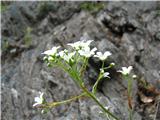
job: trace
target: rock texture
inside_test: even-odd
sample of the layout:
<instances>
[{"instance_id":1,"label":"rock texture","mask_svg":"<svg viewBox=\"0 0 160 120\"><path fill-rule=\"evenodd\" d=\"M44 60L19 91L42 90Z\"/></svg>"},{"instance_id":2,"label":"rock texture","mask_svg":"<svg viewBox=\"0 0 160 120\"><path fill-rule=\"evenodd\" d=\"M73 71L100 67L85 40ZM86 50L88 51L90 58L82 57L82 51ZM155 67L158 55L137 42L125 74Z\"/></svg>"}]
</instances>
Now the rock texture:
<instances>
[{"instance_id":1,"label":"rock texture","mask_svg":"<svg viewBox=\"0 0 160 120\"><path fill-rule=\"evenodd\" d=\"M111 57L105 64L107 65L111 62L115 62L116 64L115 68L109 70L112 80L103 80L99 85L99 91L98 96L101 102L110 107L110 110L122 120L128 120L127 100L126 89L127 84L116 71L122 67L132 65L134 68L134 73L138 76L137 81L134 82L134 120L156 120L160 119L158 115L159 113L158 107L157 93L153 103L145 104L139 93L139 81L147 81L148 84L152 84L157 90L160 89L160 39L160 13L159 2L104 2L104 8L96 13L92 14L88 11L84 10L80 7L81 2L14 2L9 5L7 10L2 13L2 24L1 28L2 36L2 74L1 78L2 94L2 106L1 110L2 114L2 120L39 120L43 119L50 120L103 120L107 119L99 114L99 109L93 101L86 98L75 101L70 104L59 106L53 109L46 115L41 115L37 110L32 107L33 102L39 91L44 92L48 101L57 101L66 99L78 94L80 90L68 76L68 75L59 69L48 68L43 62L41 53L46 50L52 48L52 46L61 45L65 47L67 42L74 42L83 39L93 39L94 41L92 45L96 46L99 50L103 52L107 50L111 51L113 55ZM86 73L86 83L89 87L94 83L101 63L95 59L90 59L90 64ZM27 27L31 27L30 39L29 44L26 44L25 37Z\"/></svg>"}]
</instances>

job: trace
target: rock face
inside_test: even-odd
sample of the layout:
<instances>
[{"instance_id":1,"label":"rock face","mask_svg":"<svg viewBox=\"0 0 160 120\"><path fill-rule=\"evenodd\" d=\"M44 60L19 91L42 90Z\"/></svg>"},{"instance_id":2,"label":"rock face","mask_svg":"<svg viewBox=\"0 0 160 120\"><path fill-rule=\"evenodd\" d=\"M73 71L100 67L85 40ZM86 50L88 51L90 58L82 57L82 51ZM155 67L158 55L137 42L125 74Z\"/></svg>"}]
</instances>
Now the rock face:
<instances>
[{"instance_id":1,"label":"rock face","mask_svg":"<svg viewBox=\"0 0 160 120\"><path fill-rule=\"evenodd\" d=\"M147 104L141 102L144 102L139 94L139 81L141 80L153 85L156 89L160 89L160 34L160 13L159 2L105 2L103 7L105 8L94 14L83 10L80 7L81 2L14 2L9 5L7 10L2 13L2 25L1 29L2 33L2 74L1 78L2 82L2 109L2 120L42 120L40 119L55 120L105 120L106 118L98 113L99 109L93 101L88 99L81 99L66 105L59 106L51 110L51 112L46 115L41 115L36 109L32 108L34 98L38 93L40 91L44 92L48 101L57 101L66 99L78 94L80 91L66 73L57 68L48 68L43 62L41 54L45 50L50 49L54 46L59 45L65 46L67 42L74 42L83 39L94 39L93 45L103 52L107 50L111 51L113 55L111 57L106 63L107 66L109 62L114 62L117 64L115 68L109 70L111 76L111 80L103 80L99 86L99 91L98 96L101 102L110 107L110 110L122 120L127 120L128 118L127 100L126 89L127 85L126 81L122 80L120 76L116 71L122 67L132 65L134 68L134 72L138 77L137 81L134 82L134 107L135 111L134 116L134 120L148 120L159 119L158 101L155 97L154 102ZM90 86L94 83L101 63L95 59L91 59L89 62L90 64L87 72L86 83ZM28 26L33 30L29 33L29 44L26 44L26 30Z\"/></svg>"}]
</instances>

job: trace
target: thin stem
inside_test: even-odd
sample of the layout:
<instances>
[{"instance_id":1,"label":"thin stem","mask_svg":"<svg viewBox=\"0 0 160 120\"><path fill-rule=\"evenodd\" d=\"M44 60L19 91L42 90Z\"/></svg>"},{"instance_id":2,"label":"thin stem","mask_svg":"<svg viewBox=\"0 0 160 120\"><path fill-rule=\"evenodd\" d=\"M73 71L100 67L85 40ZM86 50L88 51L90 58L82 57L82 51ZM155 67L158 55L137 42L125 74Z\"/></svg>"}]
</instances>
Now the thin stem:
<instances>
[{"instance_id":1,"label":"thin stem","mask_svg":"<svg viewBox=\"0 0 160 120\"><path fill-rule=\"evenodd\" d=\"M128 92L129 96L132 96L132 82L128 77Z\"/></svg>"},{"instance_id":2,"label":"thin stem","mask_svg":"<svg viewBox=\"0 0 160 120\"><path fill-rule=\"evenodd\" d=\"M104 70L106 70L112 67L113 66L107 66L109 67L105 67Z\"/></svg>"},{"instance_id":3,"label":"thin stem","mask_svg":"<svg viewBox=\"0 0 160 120\"><path fill-rule=\"evenodd\" d=\"M104 67L104 61L102 61L102 70Z\"/></svg>"},{"instance_id":4,"label":"thin stem","mask_svg":"<svg viewBox=\"0 0 160 120\"><path fill-rule=\"evenodd\" d=\"M108 110L99 102L95 96L95 95L88 91L88 88L87 90L83 83L81 84L80 85L81 89L91 98L96 102L103 111L112 117L116 120L120 120ZM79 75L78 80L79 79L78 81L83 81ZM78 73L74 73L76 74ZM78 76L78 75L77 75L77 76Z\"/></svg>"},{"instance_id":5,"label":"thin stem","mask_svg":"<svg viewBox=\"0 0 160 120\"><path fill-rule=\"evenodd\" d=\"M100 78L99 76L93 87L92 92L95 96L96 93L98 84L101 79Z\"/></svg>"},{"instance_id":6,"label":"thin stem","mask_svg":"<svg viewBox=\"0 0 160 120\"><path fill-rule=\"evenodd\" d=\"M87 66L88 60L89 59L85 57L84 62L84 63L81 68L80 71L80 76L82 76L84 71L85 71L85 70Z\"/></svg>"},{"instance_id":7,"label":"thin stem","mask_svg":"<svg viewBox=\"0 0 160 120\"><path fill-rule=\"evenodd\" d=\"M95 96L91 93L82 85L81 84L81 88L82 88L84 92L87 92L85 93L89 95L88 96L94 100L100 107L103 111L112 117L116 120L120 120L108 110L99 102Z\"/></svg>"},{"instance_id":8,"label":"thin stem","mask_svg":"<svg viewBox=\"0 0 160 120\"><path fill-rule=\"evenodd\" d=\"M55 102L47 103L47 105L50 109L51 108L55 106L58 106L59 105L68 103L80 98L81 98L81 97L86 95L86 93L83 93L79 95L71 98L70 99L58 102Z\"/></svg>"},{"instance_id":9,"label":"thin stem","mask_svg":"<svg viewBox=\"0 0 160 120\"><path fill-rule=\"evenodd\" d=\"M127 89L128 97L128 102L129 116L129 120L132 120L133 116L132 103L132 80L129 76L125 76L126 79L128 83Z\"/></svg>"},{"instance_id":10,"label":"thin stem","mask_svg":"<svg viewBox=\"0 0 160 120\"><path fill-rule=\"evenodd\" d=\"M158 113L159 109L158 111L160 102L160 100L157 104L155 115L154 120L156 120Z\"/></svg>"},{"instance_id":11,"label":"thin stem","mask_svg":"<svg viewBox=\"0 0 160 120\"><path fill-rule=\"evenodd\" d=\"M78 70L78 61L79 55L77 49L76 52L74 59L75 63L74 68L75 66L75 70Z\"/></svg>"},{"instance_id":12,"label":"thin stem","mask_svg":"<svg viewBox=\"0 0 160 120\"><path fill-rule=\"evenodd\" d=\"M96 93L98 84L101 79L102 75L101 76L101 72L100 72L96 81L94 85L93 86L92 93L95 94ZM103 70L104 66L104 61L102 61L102 67L101 67Z\"/></svg>"},{"instance_id":13,"label":"thin stem","mask_svg":"<svg viewBox=\"0 0 160 120\"><path fill-rule=\"evenodd\" d=\"M132 120L133 115L132 117L133 114L132 111L133 113L132 109L129 108L129 120Z\"/></svg>"},{"instance_id":14,"label":"thin stem","mask_svg":"<svg viewBox=\"0 0 160 120\"><path fill-rule=\"evenodd\" d=\"M128 95L128 105L131 110L132 108L132 99L131 101L132 97L132 82L130 78L128 77L127 76L128 80L128 89L127 87Z\"/></svg>"},{"instance_id":15,"label":"thin stem","mask_svg":"<svg viewBox=\"0 0 160 120\"><path fill-rule=\"evenodd\" d=\"M63 64L62 63L62 59L59 59L57 65L63 69L61 70L63 70L68 73L68 67L69 67L71 66L66 66Z\"/></svg>"}]
</instances>

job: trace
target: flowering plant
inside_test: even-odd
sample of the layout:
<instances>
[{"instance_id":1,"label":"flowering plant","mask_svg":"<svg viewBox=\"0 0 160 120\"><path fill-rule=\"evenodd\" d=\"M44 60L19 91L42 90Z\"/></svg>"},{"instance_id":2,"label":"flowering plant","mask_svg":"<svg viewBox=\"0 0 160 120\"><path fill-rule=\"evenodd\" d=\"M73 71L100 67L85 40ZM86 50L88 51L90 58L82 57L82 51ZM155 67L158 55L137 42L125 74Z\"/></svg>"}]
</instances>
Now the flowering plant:
<instances>
[{"instance_id":1,"label":"flowering plant","mask_svg":"<svg viewBox=\"0 0 160 120\"><path fill-rule=\"evenodd\" d=\"M131 66L127 67L129 68L125 67L122 67L122 70L118 70L118 72L120 72L123 76L126 81L127 79L128 86L127 87L128 101L129 116L129 120L132 120L133 116L133 112L132 99L132 83L134 78L136 78L136 75L131 76L133 75L131 75L131 70L134 68Z\"/></svg>"},{"instance_id":2,"label":"flowering plant","mask_svg":"<svg viewBox=\"0 0 160 120\"><path fill-rule=\"evenodd\" d=\"M36 107L36 106L41 108L43 112L45 109L45 111L55 106L67 103L77 99L83 96L89 97L90 98L96 102L97 104L105 114L111 118L111 117L115 120L119 120L114 114L109 111L109 109L104 106L103 105L96 96L97 86L100 81L103 78L110 78L108 72L106 72L106 69L113 67L115 65L114 63L110 63L110 65L106 67L104 65L105 60L111 55L112 55L111 52L108 51L104 52L104 54L100 52L96 52L97 50L97 48L96 47L92 49L91 50L90 45L93 41L94 40L82 41L84 40L73 43L66 44L71 47L70 48L69 50L65 49L63 50L59 50L61 49L60 46L56 47L54 47L50 50L48 50L42 53L43 54L45 55L44 60L47 64L48 66L55 67L59 67L63 70L68 73L68 74L77 85L81 88L83 92L79 95L76 96L70 99L58 102L55 102L47 103L43 97L43 95L44 94L40 93L40 97L36 97L35 100L36 103L32 106ZM83 77L84 75L84 71L85 71L88 64L88 61L90 57L93 57L98 58L102 61L102 65L97 79L94 85L93 86L91 91L87 89L87 88L84 83ZM131 67L127 68L122 68L122 71L118 71L125 75L127 75L130 73L131 69Z\"/></svg>"}]
</instances>

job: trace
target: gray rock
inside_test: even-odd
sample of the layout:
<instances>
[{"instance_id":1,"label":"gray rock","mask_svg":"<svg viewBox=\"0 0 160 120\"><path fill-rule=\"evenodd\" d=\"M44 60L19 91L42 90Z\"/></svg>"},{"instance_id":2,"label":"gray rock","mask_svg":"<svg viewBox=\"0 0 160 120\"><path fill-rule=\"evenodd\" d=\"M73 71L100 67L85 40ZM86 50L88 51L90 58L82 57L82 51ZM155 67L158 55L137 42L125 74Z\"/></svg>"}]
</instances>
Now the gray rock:
<instances>
[{"instance_id":1,"label":"gray rock","mask_svg":"<svg viewBox=\"0 0 160 120\"><path fill-rule=\"evenodd\" d=\"M160 77L159 70L160 72L160 53L159 34L158 32L160 27L158 23L160 22L156 12L157 12L159 2L114 2L110 1L105 3L106 5L105 10L102 11L93 16L88 12L86 11L79 12L80 10L79 6L80 2L52 2L57 4L56 12L51 10L47 10L45 15L40 19L38 18L40 2L16 2L10 5L9 9L2 14L2 43L6 44L4 38L8 41L9 45L8 51L12 53L3 53L6 57L2 59L2 111L2 120L53 120L69 120L73 119L80 120L106 120L104 116L99 115L100 108L91 100L87 98L78 100L71 103L54 108L46 115L41 115L39 111L31 106L34 102L34 98L40 90L45 93L45 96L48 101L55 101L64 100L76 95L80 94L80 90L66 73L57 68L48 68L45 63L42 62L43 57L41 53L46 50L51 49L53 46L62 45L67 48L66 43L73 42L83 39L93 39L94 41L92 45L97 47L99 51L103 52L107 50L111 51L113 55L105 63L106 67L111 62L115 62L116 64L115 68L108 70L112 79L108 80L104 79L98 86L98 92L97 96L104 105L109 107L110 110L122 120L128 120L127 97L126 92L127 82L120 77L120 75L115 71L118 70L123 66L127 66L132 65L134 68L133 73L137 74L139 78L143 78L156 87L159 88L159 84L157 84ZM137 81L133 82L134 100L135 104L134 117L135 120L147 119L148 120L153 118L155 113L155 106L154 104L147 108L141 107L142 111L136 109L138 101L137 99ZM95 81L101 64L97 59L91 59L89 62L89 68L86 74L85 81L89 89ZM33 32L31 32L33 48L28 49L23 47L23 38L25 34L25 30L28 26L32 26ZM142 115L138 113L145 113Z\"/></svg>"}]
</instances>

